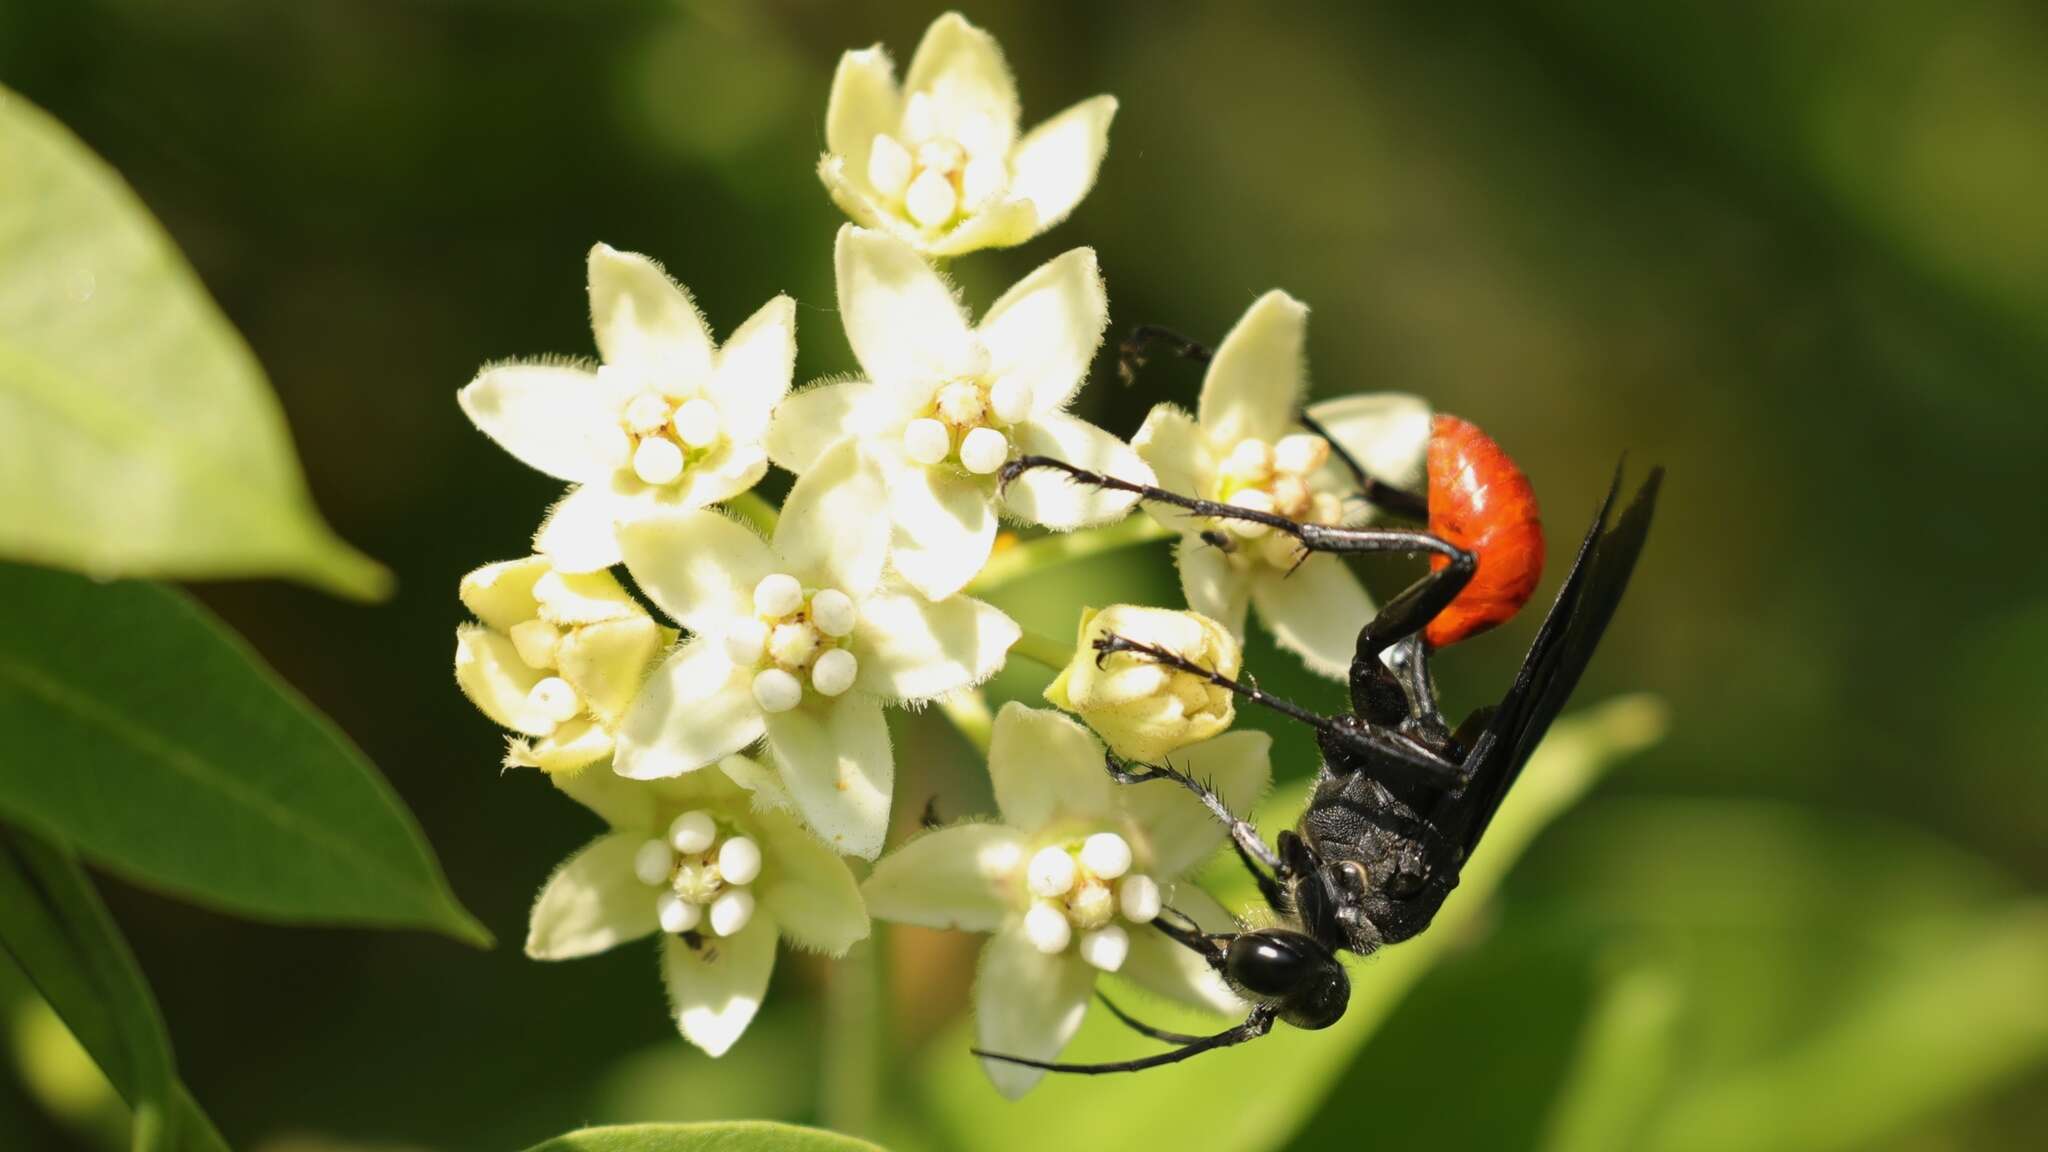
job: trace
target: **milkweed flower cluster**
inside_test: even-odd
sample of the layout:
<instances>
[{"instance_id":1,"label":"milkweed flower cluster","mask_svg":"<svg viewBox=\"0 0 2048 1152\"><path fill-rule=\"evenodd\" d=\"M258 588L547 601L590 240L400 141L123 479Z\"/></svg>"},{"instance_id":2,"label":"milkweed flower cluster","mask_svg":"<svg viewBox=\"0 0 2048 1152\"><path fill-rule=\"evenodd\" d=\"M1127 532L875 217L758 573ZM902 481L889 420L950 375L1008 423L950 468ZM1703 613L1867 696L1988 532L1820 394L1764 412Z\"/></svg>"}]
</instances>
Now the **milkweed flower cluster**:
<instances>
[{"instance_id":1,"label":"milkweed flower cluster","mask_svg":"<svg viewBox=\"0 0 2048 1152\"><path fill-rule=\"evenodd\" d=\"M1103 975L1199 1008L1242 1010L1216 973L1151 926L1166 910L1220 932L1233 918L1186 878L1225 841L1222 825L1183 789L1115 787L1104 755L1171 763L1209 781L1229 805L1251 805L1270 779L1267 737L1233 730L1234 698L1208 674L1237 678L1249 604L1280 643L1329 674L1373 605L1341 564L1240 524L1152 509L1176 547L1187 608L1077 605L1076 647L1033 636L976 592L1006 519L1026 533L1095 532L1132 512L1132 492L1007 466L1025 456L1054 458L1112 479L1332 524L1363 520L1334 446L1393 483L1413 483L1430 426L1428 408L1406 396L1358 396L1310 408L1317 432L1302 423L1306 308L1278 291L1258 300L1217 351L1194 415L1161 403L1130 442L1072 413L1109 325L1108 287L1092 249L1053 255L975 317L933 261L1027 241L1067 217L1095 183L1116 101L1096 96L1022 133L1015 81L994 38L951 13L929 28L900 83L881 47L846 53L832 86L819 179L849 218L833 242L837 302L856 371L793 389L797 308L777 295L717 342L691 294L649 257L596 244L585 268L596 359L553 356L488 365L457 396L463 412L514 459L564 484L523 558L485 565L461 580L455 671L459 688L507 735L506 768L537 770L608 828L549 878L533 909L526 951L539 960L573 959L654 935L678 1031L714 1057L738 1041L764 997L779 942L837 957L869 936L871 918L990 933L974 1004L984 1049L1050 1060L1074 1033ZM890 715L936 703L972 717L981 685L1023 650L1047 668L1049 709L1008 702L982 737L999 815L926 830L888 848L901 824ZM988 1075L1006 1095L1028 1091L1040 1073L992 1060ZM753 493L772 464L795 478L778 508ZM1112 638L1174 656L1172 668Z\"/></svg>"}]
</instances>

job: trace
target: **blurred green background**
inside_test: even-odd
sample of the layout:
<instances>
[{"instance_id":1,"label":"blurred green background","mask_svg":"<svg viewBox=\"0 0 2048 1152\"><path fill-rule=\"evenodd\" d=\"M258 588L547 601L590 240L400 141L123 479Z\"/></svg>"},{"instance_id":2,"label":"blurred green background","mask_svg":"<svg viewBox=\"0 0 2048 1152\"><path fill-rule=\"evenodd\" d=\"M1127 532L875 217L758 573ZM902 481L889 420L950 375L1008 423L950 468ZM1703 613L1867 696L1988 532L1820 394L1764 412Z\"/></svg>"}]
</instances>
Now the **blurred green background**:
<instances>
[{"instance_id":1,"label":"blurred green background","mask_svg":"<svg viewBox=\"0 0 2048 1152\"><path fill-rule=\"evenodd\" d=\"M2048 862L2048 437L2048 8L2024 1L1276 5L989 3L964 10L1001 39L1020 78L1027 125L1097 91L1122 100L1101 182L1071 221L1022 249L973 257L955 268L975 305L1069 245L1100 251L1117 328L1157 321L1213 341L1268 286L1308 300L1316 391L1412 390L1489 428L1532 473L1557 536L1576 537L1618 452L1671 469L1654 546L1580 699L1644 687L1671 702L1673 733L1545 835L1509 883L1491 929L1434 971L1357 1059L1296 1146L1571 1147L1573 1087L1600 1080L1592 1052L1628 1052L1646 1147L2035 1148L2048 1124L2048 968L2008 939L2039 939ZM589 349L582 255L598 239L664 260L723 333L778 290L800 300L800 380L853 367L834 312L829 241L840 219L812 175L837 53L882 40L904 61L938 6L341 0L0 0L0 80L55 114L122 172L182 245L276 382L321 506L343 534L398 572L396 600L364 608L283 584L209 585L199 592L367 749L419 816L463 898L505 943L484 955L430 936L265 928L110 884L110 897L160 995L186 1080L238 1148L511 1149L586 1122L747 1116L814 1119L818 966L787 959L755 1031L717 1065L674 1037L648 948L549 966L519 955L531 893L595 825L532 775L499 776L499 735L456 693L448 670L460 573L519 552L554 489L470 429L452 395L486 359ZM974 941L899 932L892 1046L914 1053L963 1008ZM899 816L965 814L986 802L963 745L929 718L899 726ZM1163 552L1092 565L1005 601L1040 631L1066 634L1075 602L1174 596ZM0 1076L0 1143L11 1149L97 1149L101 1129L49 1117L18 1076ZM1163 363L1127 391L1104 360L1083 410L1126 436L1156 399L1192 400L1197 374ZM1441 663L1446 695L1468 707L1501 689L1534 625L1526 621ZM973 1124L931 1119L915 1076L892 1103L889 1139L904 1146L976 1148ZM1262 645L1250 659L1265 685L1332 708L1338 693ZM1279 745L1284 779L1313 770L1306 741Z\"/></svg>"}]
</instances>

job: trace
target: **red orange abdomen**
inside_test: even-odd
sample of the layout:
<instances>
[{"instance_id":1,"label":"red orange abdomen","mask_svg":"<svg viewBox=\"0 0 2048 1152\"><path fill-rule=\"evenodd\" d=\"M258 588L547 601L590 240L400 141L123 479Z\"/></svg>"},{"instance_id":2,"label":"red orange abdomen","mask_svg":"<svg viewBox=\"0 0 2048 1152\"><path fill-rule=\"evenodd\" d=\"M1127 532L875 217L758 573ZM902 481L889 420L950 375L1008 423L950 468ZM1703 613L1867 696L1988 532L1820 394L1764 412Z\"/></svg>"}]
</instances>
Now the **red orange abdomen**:
<instances>
[{"instance_id":1,"label":"red orange abdomen","mask_svg":"<svg viewBox=\"0 0 2048 1152\"><path fill-rule=\"evenodd\" d=\"M1425 639L1432 648L1444 647L1508 621L1530 599L1540 579L1546 554L1535 494L1526 477L1495 441L1474 425L1453 415L1436 414L1427 451L1428 523L1431 533L1476 555L1477 564L1473 577L1451 604L1425 627ZM1432 570L1446 567L1448 559L1432 558Z\"/></svg>"}]
</instances>

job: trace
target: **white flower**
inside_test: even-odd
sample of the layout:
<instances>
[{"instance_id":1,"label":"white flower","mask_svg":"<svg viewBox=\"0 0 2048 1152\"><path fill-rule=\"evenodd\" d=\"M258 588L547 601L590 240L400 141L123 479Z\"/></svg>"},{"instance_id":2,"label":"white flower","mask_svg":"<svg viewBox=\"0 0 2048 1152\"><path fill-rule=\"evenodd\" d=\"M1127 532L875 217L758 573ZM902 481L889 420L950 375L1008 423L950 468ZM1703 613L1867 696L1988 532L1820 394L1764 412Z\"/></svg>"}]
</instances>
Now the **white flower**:
<instances>
[{"instance_id":1,"label":"white flower","mask_svg":"<svg viewBox=\"0 0 2048 1152\"><path fill-rule=\"evenodd\" d=\"M1017 454L1043 454L1139 483L1150 483L1151 471L1127 444L1064 411L1082 384L1107 321L1106 295L1093 251L1079 248L1057 257L1015 284L974 327L944 280L909 246L882 233L848 226L839 232L836 253L839 303L847 334L867 379L816 385L790 397L777 412L766 441L775 462L799 474L810 471L827 448L849 436L883 469L895 532L891 559L904 578L928 598L942 598L960 590L986 563L995 538L998 500L1010 515L1061 531L1113 519L1128 511L1133 497L1074 484L1052 469L1027 472L998 494L996 472Z\"/></svg>"},{"instance_id":2,"label":"white flower","mask_svg":"<svg viewBox=\"0 0 2048 1152\"><path fill-rule=\"evenodd\" d=\"M482 624L459 627L454 671L461 690L493 721L524 736L511 741L506 761L509 766L534 766L550 773L573 772L612 755L616 727L670 633L658 625L608 573L566 574L554 570L544 556L487 565L462 578L459 597Z\"/></svg>"},{"instance_id":3,"label":"white flower","mask_svg":"<svg viewBox=\"0 0 2048 1152\"><path fill-rule=\"evenodd\" d=\"M534 545L565 572L595 571L620 562L613 525L660 511L708 506L748 490L764 476L768 460L762 444L771 412L789 391L794 365L795 304L787 295L773 298L735 331L722 349L714 345L689 295L648 258L598 244L589 255L589 290L596 342L604 363L595 370L560 362L513 363L489 367L459 393L460 404L478 428L526 464L575 486L543 523Z\"/></svg>"},{"instance_id":4,"label":"white flower","mask_svg":"<svg viewBox=\"0 0 2048 1152\"><path fill-rule=\"evenodd\" d=\"M1357 525L1371 519L1370 507L1354 497L1356 484L1331 458L1330 444L1297 423L1306 383L1304 354L1307 308L1284 292L1272 291L1257 300L1219 346L1205 376L1195 418L1171 404L1156 405L1132 443L1167 490L1320 523ZM1356 632L1374 612L1374 605L1343 559L1326 553L1306 556L1291 537L1248 522L1195 517L1169 506L1148 503L1147 510L1164 525L1183 534L1177 550L1183 592L1190 607L1223 623L1242 638L1248 601L1280 644L1298 654L1317 673L1342 678L1352 659ZM1342 399L1309 409L1376 478L1419 493L1431 422L1428 406L1414 397L1386 394ZM1200 538L1206 530L1224 535L1222 548Z\"/></svg>"},{"instance_id":5,"label":"white flower","mask_svg":"<svg viewBox=\"0 0 2048 1152\"><path fill-rule=\"evenodd\" d=\"M1098 96L1070 107L1019 139L1019 110L1015 82L994 38L953 12L932 23L912 59L904 84L899 88L892 63L881 45L844 54L835 75L826 118L827 151L818 173L835 201L859 224L886 230L933 256L952 256L984 248L1018 245L1065 219L1094 185L1117 104L1113 96Z\"/></svg>"},{"instance_id":6,"label":"white flower","mask_svg":"<svg viewBox=\"0 0 2048 1152\"><path fill-rule=\"evenodd\" d=\"M1096 646L1110 636L1164 650L1225 678L1237 678L1241 657L1239 642L1219 623L1195 612L1117 604L1103 610L1083 610L1074 658L1045 691L1045 697L1060 708L1076 713L1121 756L1153 764L1183 746L1215 736L1228 729L1234 717L1234 698L1229 691L1192 672L1167 666L1138 651L1105 652Z\"/></svg>"},{"instance_id":7,"label":"white flower","mask_svg":"<svg viewBox=\"0 0 2048 1152\"><path fill-rule=\"evenodd\" d=\"M621 724L615 770L632 779L668 777L697 770L766 737L767 746L807 822L839 851L871 858L880 851L890 807L894 763L882 709L885 702L922 702L979 682L996 672L1020 631L1007 615L965 596L932 602L882 582L890 526L878 512L881 484L850 441L829 452L792 488L770 542L714 511L682 512L637 521L620 529L626 564L641 590L692 634L656 671Z\"/></svg>"},{"instance_id":8,"label":"white flower","mask_svg":"<svg viewBox=\"0 0 2048 1152\"><path fill-rule=\"evenodd\" d=\"M869 934L869 920L848 866L779 807L781 796L748 791L736 782L763 780L759 766L735 756L719 768L668 781L635 783L601 771L554 778L558 787L605 819L611 829L562 863L543 888L532 911L526 953L537 960L562 960L594 955L631 940L661 932L662 974L680 1032L714 1058L730 1048L755 1016L772 973L778 936L806 949L839 955Z\"/></svg>"},{"instance_id":9,"label":"white flower","mask_svg":"<svg viewBox=\"0 0 2048 1152\"><path fill-rule=\"evenodd\" d=\"M882 920L990 933L975 994L978 1048L1038 1060L1053 1060L1078 1029L1100 971L1114 971L1143 989L1195 1006L1229 1014L1244 1008L1208 964L1149 925L1164 903L1217 932L1235 927L1229 914L1192 884L1176 882L1222 846L1227 832L1188 792L1168 784L1118 785L1106 773L1102 746L1082 726L1061 714L1010 703L996 719L988 764L1002 823L965 823L921 834L880 861L862 888L870 913ZM1269 736L1242 730L1181 749L1173 765L1209 782L1229 803L1247 810L1269 782ZM1014 1099L1038 1083L1040 1071L990 1059L983 1066L999 1091Z\"/></svg>"}]
</instances>

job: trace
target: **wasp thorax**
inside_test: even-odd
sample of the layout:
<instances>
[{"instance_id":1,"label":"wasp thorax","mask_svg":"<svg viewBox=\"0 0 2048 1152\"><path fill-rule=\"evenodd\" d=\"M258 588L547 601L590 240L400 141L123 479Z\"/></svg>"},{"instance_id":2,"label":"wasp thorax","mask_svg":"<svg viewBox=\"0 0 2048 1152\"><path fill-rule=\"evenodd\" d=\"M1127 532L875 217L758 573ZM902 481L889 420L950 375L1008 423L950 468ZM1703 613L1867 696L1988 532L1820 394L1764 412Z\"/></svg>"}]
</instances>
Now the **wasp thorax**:
<instances>
[{"instance_id":1,"label":"wasp thorax","mask_svg":"<svg viewBox=\"0 0 2048 1152\"><path fill-rule=\"evenodd\" d=\"M1027 863L1025 879L1031 901L1021 924L1026 937L1041 953L1058 954L1075 945L1082 960L1103 971L1118 971L1129 953L1129 935L1124 923L1147 924L1161 912L1159 884L1149 876L1131 871L1134 861L1129 843L1115 832L1099 832L1078 840L1043 846Z\"/></svg>"},{"instance_id":2,"label":"wasp thorax","mask_svg":"<svg viewBox=\"0 0 2048 1152\"><path fill-rule=\"evenodd\" d=\"M982 206L1002 192L1010 178L998 125L976 119L942 132L931 94L917 91L908 98L902 129L896 134L881 133L873 137L867 172L869 183L878 197L925 231L939 231Z\"/></svg>"},{"instance_id":3,"label":"wasp thorax","mask_svg":"<svg viewBox=\"0 0 2048 1152\"><path fill-rule=\"evenodd\" d=\"M678 399L650 386L636 391L620 411L618 436L614 442L614 454L642 483L658 487L675 484L690 466L708 454L725 439L724 420L715 403L702 395ZM599 369L601 376L625 371L609 364Z\"/></svg>"},{"instance_id":4,"label":"wasp thorax","mask_svg":"<svg viewBox=\"0 0 2048 1152\"><path fill-rule=\"evenodd\" d=\"M1335 524L1343 521L1344 504L1336 494L1316 490L1313 482L1331 457L1330 444L1320 436L1302 433L1285 436L1274 442L1249 437L1232 446L1217 470L1217 499L1238 507L1304 522ZM1273 532L1269 525L1234 519L1223 524L1231 534L1255 545L1247 552L1275 566L1291 568L1300 560L1300 546L1286 534Z\"/></svg>"},{"instance_id":5,"label":"wasp thorax","mask_svg":"<svg viewBox=\"0 0 2048 1152\"><path fill-rule=\"evenodd\" d=\"M908 459L930 467L951 461L973 475L992 475L1009 459L1013 445L1009 429L1030 416L1032 399L1028 382L1011 377L992 378L986 370L986 353L975 349L976 371L949 379L935 389L925 411L906 424L902 446Z\"/></svg>"},{"instance_id":6,"label":"wasp thorax","mask_svg":"<svg viewBox=\"0 0 2048 1152\"><path fill-rule=\"evenodd\" d=\"M758 842L743 834L722 827L709 812L692 809L675 817L663 838L645 841L636 852L633 864L636 877L647 886L661 890L654 896L661 930L673 934L691 932L706 924L714 935L729 936L744 928L753 915L756 900L749 886L760 876L765 861Z\"/></svg>"},{"instance_id":7,"label":"wasp thorax","mask_svg":"<svg viewBox=\"0 0 2048 1152\"><path fill-rule=\"evenodd\" d=\"M788 711L802 703L806 688L826 697L837 697L852 688L859 670L857 657L844 646L857 624L858 612L851 597L839 589L808 590L792 575L777 572L762 579L753 592L753 614L733 620L725 635L726 654L738 667L755 669L751 687L756 702L768 713Z\"/></svg>"}]
</instances>

